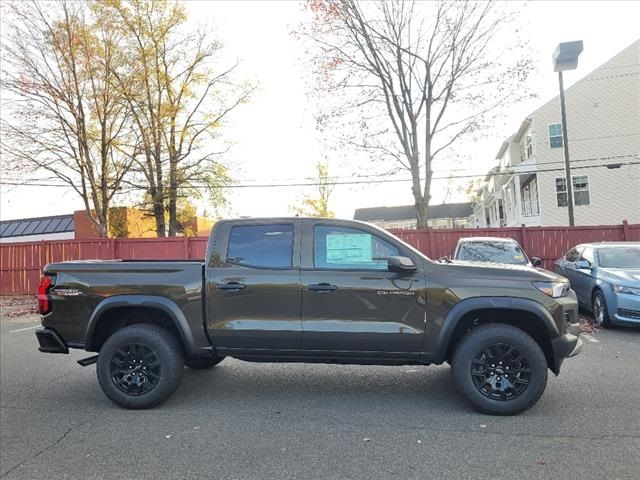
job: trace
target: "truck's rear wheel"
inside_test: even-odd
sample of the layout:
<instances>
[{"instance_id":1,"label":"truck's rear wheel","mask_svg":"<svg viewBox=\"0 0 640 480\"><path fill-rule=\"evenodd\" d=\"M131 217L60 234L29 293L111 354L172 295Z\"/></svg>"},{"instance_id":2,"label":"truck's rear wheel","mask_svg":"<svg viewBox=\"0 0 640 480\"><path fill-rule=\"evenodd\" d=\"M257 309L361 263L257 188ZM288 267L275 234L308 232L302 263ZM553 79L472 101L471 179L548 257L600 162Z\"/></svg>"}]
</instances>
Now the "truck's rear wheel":
<instances>
[{"instance_id":1,"label":"truck's rear wheel","mask_svg":"<svg viewBox=\"0 0 640 480\"><path fill-rule=\"evenodd\" d=\"M215 357L198 357L188 358L184 361L186 366L192 369L200 370L209 369L220 363L226 357L222 356L217 356Z\"/></svg>"},{"instance_id":2,"label":"truck's rear wheel","mask_svg":"<svg viewBox=\"0 0 640 480\"><path fill-rule=\"evenodd\" d=\"M456 385L465 398L476 409L484 413L496 415L514 415L529 409L538 401L544 391L547 381L547 364L544 354L539 346L527 333L513 326L502 324L491 324L477 327L467 334L460 342L453 355L452 372Z\"/></svg>"},{"instance_id":3,"label":"truck's rear wheel","mask_svg":"<svg viewBox=\"0 0 640 480\"><path fill-rule=\"evenodd\" d=\"M138 409L152 408L165 400L176 390L182 379L184 367L184 360L181 348L176 339L166 330L158 326L149 324L136 324L121 329L108 338L100 350L96 370L99 383L107 397L117 404L125 408Z\"/></svg>"}]
</instances>

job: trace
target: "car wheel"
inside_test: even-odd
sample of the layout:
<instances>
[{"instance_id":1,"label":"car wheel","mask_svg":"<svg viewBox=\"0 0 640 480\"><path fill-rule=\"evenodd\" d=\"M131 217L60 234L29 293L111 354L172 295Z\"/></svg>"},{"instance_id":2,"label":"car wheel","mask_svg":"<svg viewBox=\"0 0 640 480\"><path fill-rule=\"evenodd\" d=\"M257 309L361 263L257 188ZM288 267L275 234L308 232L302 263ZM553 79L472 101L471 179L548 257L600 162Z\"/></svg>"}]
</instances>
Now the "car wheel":
<instances>
[{"instance_id":1,"label":"car wheel","mask_svg":"<svg viewBox=\"0 0 640 480\"><path fill-rule=\"evenodd\" d=\"M611 327L611 322L609 317L607 308L606 301L603 294L600 290L596 290L593 294L592 298L592 302L591 309L595 323L599 326L606 328Z\"/></svg>"},{"instance_id":2,"label":"car wheel","mask_svg":"<svg viewBox=\"0 0 640 480\"><path fill-rule=\"evenodd\" d=\"M136 324L121 329L107 339L100 351L96 370L99 383L106 396L115 403L125 408L136 409L152 408L165 400L176 390L182 379L184 368L184 359L181 347L173 335L159 326L147 324Z\"/></svg>"},{"instance_id":3,"label":"car wheel","mask_svg":"<svg viewBox=\"0 0 640 480\"><path fill-rule=\"evenodd\" d=\"M210 369L224 360L225 356L218 356L214 357L197 357L189 358L185 360L185 364L188 368L199 370Z\"/></svg>"},{"instance_id":4,"label":"car wheel","mask_svg":"<svg viewBox=\"0 0 640 480\"><path fill-rule=\"evenodd\" d=\"M452 361L452 373L455 384L466 400L478 411L494 415L514 415L529 409L538 401L545 389L548 375L546 358L540 347L527 333L513 326L502 324L489 324L475 328L462 338L455 351Z\"/></svg>"}]
</instances>

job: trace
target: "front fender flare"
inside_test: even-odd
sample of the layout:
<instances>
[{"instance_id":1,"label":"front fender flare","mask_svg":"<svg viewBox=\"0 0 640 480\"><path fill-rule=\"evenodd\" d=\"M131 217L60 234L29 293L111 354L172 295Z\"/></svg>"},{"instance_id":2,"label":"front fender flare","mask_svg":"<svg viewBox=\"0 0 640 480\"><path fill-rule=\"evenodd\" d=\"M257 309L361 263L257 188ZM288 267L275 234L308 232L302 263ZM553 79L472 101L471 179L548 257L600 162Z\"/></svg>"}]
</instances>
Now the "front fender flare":
<instances>
[{"instance_id":1,"label":"front fender flare","mask_svg":"<svg viewBox=\"0 0 640 480\"><path fill-rule=\"evenodd\" d=\"M458 302L448 313L444 320L437 337L432 363L438 364L445 361L447 350L453 334L459 322L466 314L475 310L492 309L505 309L520 310L528 312L540 318L546 328L550 338L555 338L560 334L553 318L544 306L533 300L523 298L511 297L473 297Z\"/></svg>"},{"instance_id":2,"label":"front fender flare","mask_svg":"<svg viewBox=\"0 0 640 480\"><path fill-rule=\"evenodd\" d=\"M97 305L92 314L87 325L85 335L87 351L95 351L95 347L94 340L97 327L103 315L111 309L121 307L139 307L154 308L162 311L167 314L173 323L180 335L180 339L185 348L187 354L194 353L196 350L193 336L186 318L184 314L175 302L164 297L149 295L117 295L106 298Z\"/></svg>"}]
</instances>

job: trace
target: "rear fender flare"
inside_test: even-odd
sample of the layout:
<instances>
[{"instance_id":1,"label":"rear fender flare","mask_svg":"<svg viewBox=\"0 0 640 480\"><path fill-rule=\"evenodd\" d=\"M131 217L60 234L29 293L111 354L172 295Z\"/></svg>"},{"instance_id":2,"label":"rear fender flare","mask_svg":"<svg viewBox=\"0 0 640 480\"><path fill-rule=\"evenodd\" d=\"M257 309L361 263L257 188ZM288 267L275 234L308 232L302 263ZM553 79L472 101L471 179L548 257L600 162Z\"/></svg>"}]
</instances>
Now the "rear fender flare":
<instances>
[{"instance_id":1,"label":"rear fender flare","mask_svg":"<svg viewBox=\"0 0 640 480\"><path fill-rule=\"evenodd\" d=\"M433 362L438 364L445 361L446 353L453 334L458 324L466 314L475 310L490 309L503 309L520 310L525 311L534 315L542 321L551 339L558 336L559 332L552 316L541 304L533 300L521 298L509 297L473 297L458 302L449 312L445 318L439 332L434 355Z\"/></svg>"},{"instance_id":2,"label":"rear fender flare","mask_svg":"<svg viewBox=\"0 0 640 480\"><path fill-rule=\"evenodd\" d=\"M94 340L98 324L105 313L114 308L123 307L139 307L154 308L163 311L170 318L180 335L180 339L185 348L187 354L191 354L196 351L194 339L188 323L184 314L175 302L163 297L148 295L116 295L102 300L96 307L91 316L86 329L86 350L91 351L95 351Z\"/></svg>"}]
</instances>

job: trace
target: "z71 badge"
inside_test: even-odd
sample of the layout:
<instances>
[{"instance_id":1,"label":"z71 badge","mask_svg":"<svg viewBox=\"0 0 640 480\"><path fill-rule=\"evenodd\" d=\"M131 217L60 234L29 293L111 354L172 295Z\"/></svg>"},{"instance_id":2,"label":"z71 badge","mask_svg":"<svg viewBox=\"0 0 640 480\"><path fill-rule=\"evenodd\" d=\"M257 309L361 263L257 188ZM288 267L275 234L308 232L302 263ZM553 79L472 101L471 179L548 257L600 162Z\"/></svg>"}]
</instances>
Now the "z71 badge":
<instances>
[{"instance_id":1,"label":"z71 badge","mask_svg":"<svg viewBox=\"0 0 640 480\"><path fill-rule=\"evenodd\" d=\"M62 288L60 289L55 289L51 292L53 293L60 296L75 296L83 294L80 290L76 289L66 289Z\"/></svg>"}]
</instances>

